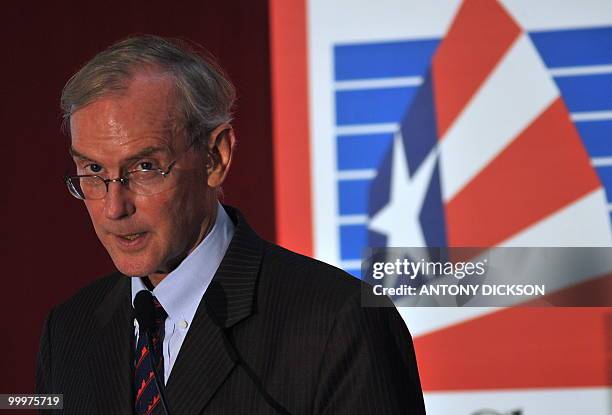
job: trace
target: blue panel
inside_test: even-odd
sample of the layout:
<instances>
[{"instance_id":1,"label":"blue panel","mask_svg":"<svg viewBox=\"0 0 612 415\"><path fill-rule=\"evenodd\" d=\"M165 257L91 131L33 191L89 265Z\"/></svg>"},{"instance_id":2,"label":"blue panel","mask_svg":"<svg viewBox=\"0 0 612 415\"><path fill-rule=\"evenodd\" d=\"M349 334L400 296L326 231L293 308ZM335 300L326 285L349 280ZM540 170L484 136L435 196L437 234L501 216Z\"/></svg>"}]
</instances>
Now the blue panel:
<instances>
[{"instance_id":1,"label":"blue panel","mask_svg":"<svg viewBox=\"0 0 612 415\"><path fill-rule=\"evenodd\" d=\"M363 254L363 250L367 245L368 231L366 225L342 225L340 228L340 238L341 258L342 260L361 259Z\"/></svg>"},{"instance_id":2,"label":"blue panel","mask_svg":"<svg viewBox=\"0 0 612 415\"><path fill-rule=\"evenodd\" d=\"M608 120L604 121L592 121L574 122L579 132L587 151L591 157L608 157L612 156L612 121Z\"/></svg>"},{"instance_id":3,"label":"blue panel","mask_svg":"<svg viewBox=\"0 0 612 415\"><path fill-rule=\"evenodd\" d=\"M337 161L339 170L376 168L380 163L391 143L393 138L393 134L366 134L368 135L348 136L338 136L337 141L338 146L337 151Z\"/></svg>"},{"instance_id":4,"label":"blue panel","mask_svg":"<svg viewBox=\"0 0 612 415\"><path fill-rule=\"evenodd\" d=\"M571 112L608 110L612 109L612 74L603 74L599 75L575 76L554 78L561 91L563 98Z\"/></svg>"},{"instance_id":5,"label":"blue panel","mask_svg":"<svg viewBox=\"0 0 612 415\"><path fill-rule=\"evenodd\" d=\"M597 173L605 189L608 202L612 202L612 167L600 167L596 169Z\"/></svg>"},{"instance_id":6,"label":"blue panel","mask_svg":"<svg viewBox=\"0 0 612 415\"><path fill-rule=\"evenodd\" d=\"M549 67L560 67L590 65L612 64L612 27L603 27L599 28L567 30L533 32L529 34L545 63Z\"/></svg>"},{"instance_id":7,"label":"blue panel","mask_svg":"<svg viewBox=\"0 0 612 415\"><path fill-rule=\"evenodd\" d=\"M441 193L439 169L439 161L437 161L432 175L428 187L419 217L420 222L426 245L430 247L443 247L447 246L444 205L443 204Z\"/></svg>"},{"instance_id":8,"label":"blue panel","mask_svg":"<svg viewBox=\"0 0 612 415\"><path fill-rule=\"evenodd\" d=\"M430 74L428 73L424 82L419 89L407 113L402 122L401 128L408 167L410 175L414 174L426 157L437 143L437 132L432 83Z\"/></svg>"},{"instance_id":9,"label":"blue panel","mask_svg":"<svg viewBox=\"0 0 612 415\"><path fill-rule=\"evenodd\" d=\"M339 198L339 210L341 215L356 214L367 214L367 198L370 186L371 180L344 180L339 182L338 188Z\"/></svg>"},{"instance_id":10,"label":"blue panel","mask_svg":"<svg viewBox=\"0 0 612 415\"><path fill-rule=\"evenodd\" d=\"M377 175L372 181L371 190L369 194L368 207L368 211L369 217L373 217L378 212L390 201L390 184L392 163L393 145L390 145L378 170Z\"/></svg>"},{"instance_id":11,"label":"blue panel","mask_svg":"<svg viewBox=\"0 0 612 415\"><path fill-rule=\"evenodd\" d=\"M380 78L411 76L420 76L429 65L432 56L439 42L438 38L422 40L367 44L341 45L334 47L335 75L335 80L346 80Z\"/></svg>"},{"instance_id":12,"label":"blue panel","mask_svg":"<svg viewBox=\"0 0 612 415\"><path fill-rule=\"evenodd\" d=\"M336 91L336 121L337 125L357 124L398 122L403 116L416 91L417 87L403 87L399 88L388 88L357 90Z\"/></svg>"}]
</instances>

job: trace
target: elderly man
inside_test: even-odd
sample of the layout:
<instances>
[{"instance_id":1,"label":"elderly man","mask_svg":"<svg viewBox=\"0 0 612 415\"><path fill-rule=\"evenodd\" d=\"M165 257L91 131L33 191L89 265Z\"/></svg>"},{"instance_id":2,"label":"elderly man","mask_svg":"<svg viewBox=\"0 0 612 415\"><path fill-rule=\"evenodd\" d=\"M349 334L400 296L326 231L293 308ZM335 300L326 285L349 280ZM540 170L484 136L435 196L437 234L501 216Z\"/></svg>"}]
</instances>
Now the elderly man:
<instances>
[{"instance_id":1,"label":"elderly man","mask_svg":"<svg viewBox=\"0 0 612 415\"><path fill-rule=\"evenodd\" d=\"M69 128L76 174L65 179L70 192L85 203L96 233L119 271L95 282L50 312L45 322L38 359L37 392L63 394L66 414L332 414L421 414L425 412L411 337L394 307L368 308L361 306L361 283L338 269L291 252L257 237L238 210L218 203L218 195L232 161L235 136L230 122L235 90L219 69L183 44L152 36L125 39L97 55L69 80L62 94L62 105Z\"/></svg>"}]
</instances>

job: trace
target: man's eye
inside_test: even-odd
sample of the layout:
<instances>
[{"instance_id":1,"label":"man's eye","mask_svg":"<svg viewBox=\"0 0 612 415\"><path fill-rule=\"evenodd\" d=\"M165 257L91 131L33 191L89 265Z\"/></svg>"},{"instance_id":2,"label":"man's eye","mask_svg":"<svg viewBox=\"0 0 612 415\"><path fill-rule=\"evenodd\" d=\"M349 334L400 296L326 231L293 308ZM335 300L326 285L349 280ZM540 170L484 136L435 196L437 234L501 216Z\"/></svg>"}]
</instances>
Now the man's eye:
<instances>
[{"instance_id":1,"label":"man's eye","mask_svg":"<svg viewBox=\"0 0 612 415\"><path fill-rule=\"evenodd\" d=\"M154 163L152 162L146 161L148 162L140 162L138 166L140 170L152 170L156 168Z\"/></svg>"},{"instance_id":2,"label":"man's eye","mask_svg":"<svg viewBox=\"0 0 612 415\"><path fill-rule=\"evenodd\" d=\"M103 168L99 165L95 164L91 164L85 167L92 171L90 172L96 173L100 172L102 169Z\"/></svg>"}]
</instances>

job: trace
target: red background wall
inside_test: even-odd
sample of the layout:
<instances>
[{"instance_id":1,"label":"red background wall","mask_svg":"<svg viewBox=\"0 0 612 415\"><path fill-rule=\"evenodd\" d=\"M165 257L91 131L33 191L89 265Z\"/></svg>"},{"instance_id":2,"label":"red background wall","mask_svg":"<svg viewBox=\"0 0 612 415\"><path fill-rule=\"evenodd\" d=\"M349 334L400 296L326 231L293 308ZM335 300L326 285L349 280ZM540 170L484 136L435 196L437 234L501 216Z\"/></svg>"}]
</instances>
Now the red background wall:
<instances>
[{"instance_id":1,"label":"red background wall","mask_svg":"<svg viewBox=\"0 0 612 415\"><path fill-rule=\"evenodd\" d=\"M2 137L0 141L3 179L0 195L2 272L0 302L0 393L26 393L34 390L35 358L43 317L51 307L67 298L80 287L112 270L113 266L94 234L84 207L65 190L61 178L71 164L67 155L68 139L60 133L59 96L64 83L85 61L110 44L130 34L145 33L187 38L203 45L216 57L237 86L238 96L235 125L238 138L238 152L225 189L225 201L240 208L261 236L275 240L274 215L274 192L271 127L268 27L268 6L266 0L224 1L188 0L172 4L166 1L131 2L110 0L103 2L43 2L38 6L19 6L14 2L2 6L3 60L0 71L2 75Z\"/></svg>"}]
</instances>

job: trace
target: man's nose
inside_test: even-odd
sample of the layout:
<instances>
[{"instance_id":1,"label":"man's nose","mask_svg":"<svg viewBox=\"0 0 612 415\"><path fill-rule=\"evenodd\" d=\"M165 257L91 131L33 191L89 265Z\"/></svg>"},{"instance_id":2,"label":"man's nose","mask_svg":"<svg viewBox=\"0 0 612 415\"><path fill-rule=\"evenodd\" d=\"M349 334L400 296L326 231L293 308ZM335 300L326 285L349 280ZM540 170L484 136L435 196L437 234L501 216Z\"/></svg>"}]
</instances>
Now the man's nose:
<instances>
[{"instance_id":1,"label":"man's nose","mask_svg":"<svg viewBox=\"0 0 612 415\"><path fill-rule=\"evenodd\" d=\"M108 190L104 200L104 213L106 218L115 220L131 216L135 211L135 206L132 199L132 194L126 186L119 182L112 182L108 184Z\"/></svg>"}]
</instances>

